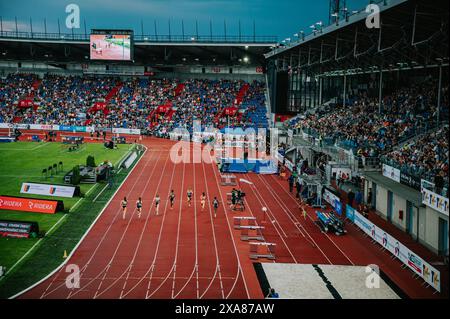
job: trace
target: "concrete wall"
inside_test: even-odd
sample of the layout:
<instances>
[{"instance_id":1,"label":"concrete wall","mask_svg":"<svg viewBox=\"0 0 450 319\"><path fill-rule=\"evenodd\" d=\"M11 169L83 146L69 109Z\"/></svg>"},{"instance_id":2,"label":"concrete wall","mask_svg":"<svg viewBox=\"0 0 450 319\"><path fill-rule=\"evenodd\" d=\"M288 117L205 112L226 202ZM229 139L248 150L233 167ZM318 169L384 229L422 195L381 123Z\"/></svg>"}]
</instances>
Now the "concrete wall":
<instances>
[{"instance_id":1,"label":"concrete wall","mask_svg":"<svg viewBox=\"0 0 450 319\"><path fill-rule=\"evenodd\" d=\"M377 183L376 192L376 205L377 211L381 213L382 217L387 220L387 209L388 197L387 190L379 185Z\"/></svg>"},{"instance_id":2,"label":"concrete wall","mask_svg":"<svg viewBox=\"0 0 450 319\"><path fill-rule=\"evenodd\" d=\"M449 222L449 217L431 208L423 206L417 207L413 206L412 223L411 236L415 239L419 238L419 242L433 252L437 254L439 250L439 217ZM405 232L407 229L407 200L394 193L393 196L393 201L392 224ZM382 218L387 219L388 205L388 190L377 184L376 207L378 212ZM366 202L369 188L373 188L373 182L366 180L364 192L364 198ZM399 220L399 210L403 210L403 220ZM448 246L448 238L447 236L447 248Z\"/></svg>"},{"instance_id":3,"label":"concrete wall","mask_svg":"<svg viewBox=\"0 0 450 319\"><path fill-rule=\"evenodd\" d=\"M431 249L437 253L439 249L439 218L449 221L449 217L429 207L425 207L425 231L424 238L420 238L422 239L424 244ZM447 235L447 248L448 246L449 239Z\"/></svg>"}]
</instances>

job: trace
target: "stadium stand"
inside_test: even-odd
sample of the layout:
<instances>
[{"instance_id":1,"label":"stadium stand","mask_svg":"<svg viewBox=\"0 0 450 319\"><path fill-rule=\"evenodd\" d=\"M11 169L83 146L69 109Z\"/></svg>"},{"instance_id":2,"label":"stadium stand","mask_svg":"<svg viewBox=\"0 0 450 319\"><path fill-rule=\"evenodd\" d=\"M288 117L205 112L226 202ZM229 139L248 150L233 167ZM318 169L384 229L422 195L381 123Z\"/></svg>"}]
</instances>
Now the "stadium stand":
<instances>
[{"instance_id":1,"label":"stadium stand","mask_svg":"<svg viewBox=\"0 0 450 319\"><path fill-rule=\"evenodd\" d=\"M117 78L107 77L91 77L46 75L36 90L31 86L37 78L32 75L9 75L0 89L1 112L2 122L11 122L33 124L92 125L98 128L113 127L138 128L160 137L167 137L172 129L181 127L186 129L192 134L192 121L198 118L204 126L213 126L219 128L227 126L248 128L268 127L265 104L264 85L260 82L247 83L241 80L187 80L182 83L178 80L158 79L135 79L122 82ZM35 95L31 96L33 108L19 108L15 107L22 97L36 91Z\"/></svg>"}]
</instances>

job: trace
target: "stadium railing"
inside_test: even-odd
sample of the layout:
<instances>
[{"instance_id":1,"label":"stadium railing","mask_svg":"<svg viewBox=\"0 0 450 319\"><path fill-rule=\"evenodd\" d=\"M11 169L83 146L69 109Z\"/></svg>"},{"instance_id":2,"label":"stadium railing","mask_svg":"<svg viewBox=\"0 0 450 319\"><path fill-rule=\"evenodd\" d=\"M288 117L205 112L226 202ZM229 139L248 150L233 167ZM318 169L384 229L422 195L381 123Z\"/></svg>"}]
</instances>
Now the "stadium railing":
<instances>
[{"instance_id":1,"label":"stadium railing","mask_svg":"<svg viewBox=\"0 0 450 319\"><path fill-rule=\"evenodd\" d=\"M384 164L400 170L400 172L406 176L410 176L416 179L420 180L424 180L428 182L433 184L434 176L435 174L431 172L413 168L406 165L402 165L396 161L385 156L381 156L380 160L381 164ZM446 196L447 191L449 188L449 184L448 180L444 181L444 185L443 190L438 195ZM435 192L434 188L432 191Z\"/></svg>"},{"instance_id":2,"label":"stadium railing","mask_svg":"<svg viewBox=\"0 0 450 319\"><path fill-rule=\"evenodd\" d=\"M156 42L195 43L246 43L269 44L274 44L278 41L276 36L258 36L254 35L228 36L182 35L138 35L134 34L133 39L137 43ZM90 34L62 33L25 32L23 31L0 31L0 38L27 39L45 40L76 41L84 41L88 42Z\"/></svg>"}]
</instances>

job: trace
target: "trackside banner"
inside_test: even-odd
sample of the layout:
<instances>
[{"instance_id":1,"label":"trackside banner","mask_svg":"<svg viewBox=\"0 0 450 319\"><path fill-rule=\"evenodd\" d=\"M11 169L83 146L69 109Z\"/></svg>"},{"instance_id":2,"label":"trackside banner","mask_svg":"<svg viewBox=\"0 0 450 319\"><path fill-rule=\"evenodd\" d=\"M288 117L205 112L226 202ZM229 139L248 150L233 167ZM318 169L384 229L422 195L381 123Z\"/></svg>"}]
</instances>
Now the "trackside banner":
<instances>
[{"instance_id":1,"label":"trackside banner","mask_svg":"<svg viewBox=\"0 0 450 319\"><path fill-rule=\"evenodd\" d=\"M48 130L70 132L80 132L84 133L85 132L89 133L91 132L95 132L95 126L82 126L60 125L56 125L34 124L18 124L4 123L0 123L0 129L4 129L15 128L27 130L27 129L32 130ZM140 135L140 129L113 128L112 131L113 133L117 133L135 135ZM108 129L109 132L112 129Z\"/></svg>"},{"instance_id":2,"label":"trackside banner","mask_svg":"<svg viewBox=\"0 0 450 319\"><path fill-rule=\"evenodd\" d=\"M74 197L75 187L56 185L43 184L33 183L22 183L21 191L19 192L26 194L31 194L51 196L60 197L65 197L69 198Z\"/></svg>"},{"instance_id":3,"label":"trackside banner","mask_svg":"<svg viewBox=\"0 0 450 319\"><path fill-rule=\"evenodd\" d=\"M39 230L38 224L36 222L32 222L10 221L0 220L0 237L24 238L28 238L33 235L35 236L38 234Z\"/></svg>"},{"instance_id":4,"label":"trackside banner","mask_svg":"<svg viewBox=\"0 0 450 319\"><path fill-rule=\"evenodd\" d=\"M449 216L449 199L434 192L429 189L434 189L434 184L429 182L425 180L421 180L421 185L422 203L427 206L437 211L438 211L447 216Z\"/></svg>"},{"instance_id":5,"label":"trackside banner","mask_svg":"<svg viewBox=\"0 0 450 319\"><path fill-rule=\"evenodd\" d=\"M140 129L136 129L118 128L113 128L112 131L112 133L117 134L125 134L136 135L140 135L141 133Z\"/></svg>"},{"instance_id":6,"label":"trackside banner","mask_svg":"<svg viewBox=\"0 0 450 319\"><path fill-rule=\"evenodd\" d=\"M382 167L383 176L384 176L393 180L399 183L400 183L400 170L390 166L383 164Z\"/></svg>"},{"instance_id":7,"label":"trackside banner","mask_svg":"<svg viewBox=\"0 0 450 319\"><path fill-rule=\"evenodd\" d=\"M39 213L52 214L56 213L58 202L54 201L45 200L14 197L4 196L0 196L0 209L6 210L10 210L32 212Z\"/></svg>"},{"instance_id":8,"label":"trackside banner","mask_svg":"<svg viewBox=\"0 0 450 319\"><path fill-rule=\"evenodd\" d=\"M347 204L346 211L346 216L351 221L379 244L390 252L426 282L439 292L440 292L440 272L433 267L389 234L371 222L354 209Z\"/></svg>"}]
</instances>

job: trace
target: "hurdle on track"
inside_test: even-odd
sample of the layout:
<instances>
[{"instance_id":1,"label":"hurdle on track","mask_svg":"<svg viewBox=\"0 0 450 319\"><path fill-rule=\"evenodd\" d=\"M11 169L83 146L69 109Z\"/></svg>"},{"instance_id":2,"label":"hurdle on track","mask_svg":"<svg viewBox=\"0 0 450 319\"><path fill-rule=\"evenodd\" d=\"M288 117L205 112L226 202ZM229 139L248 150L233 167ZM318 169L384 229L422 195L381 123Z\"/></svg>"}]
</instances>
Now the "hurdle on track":
<instances>
[{"instance_id":1,"label":"hurdle on track","mask_svg":"<svg viewBox=\"0 0 450 319\"><path fill-rule=\"evenodd\" d=\"M234 221L234 227L235 229L239 229L243 226L255 226L257 225L256 221L256 217L252 217L246 216L242 217L237 216L233 217Z\"/></svg>"},{"instance_id":2,"label":"hurdle on track","mask_svg":"<svg viewBox=\"0 0 450 319\"><path fill-rule=\"evenodd\" d=\"M265 240L263 236L262 231L264 228L264 226L260 226L254 225L256 226L242 226L240 227L241 233L241 240L243 241L256 240L262 242L266 241Z\"/></svg>"},{"instance_id":3,"label":"hurdle on track","mask_svg":"<svg viewBox=\"0 0 450 319\"><path fill-rule=\"evenodd\" d=\"M224 186L236 186L237 184L237 180L235 175L229 174L224 174L222 175L221 176L221 185Z\"/></svg>"},{"instance_id":4,"label":"hurdle on track","mask_svg":"<svg viewBox=\"0 0 450 319\"><path fill-rule=\"evenodd\" d=\"M253 259L257 259L262 258L274 260L276 259L275 250L276 244L274 243L260 242L250 242L250 258Z\"/></svg>"}]
</instances>

